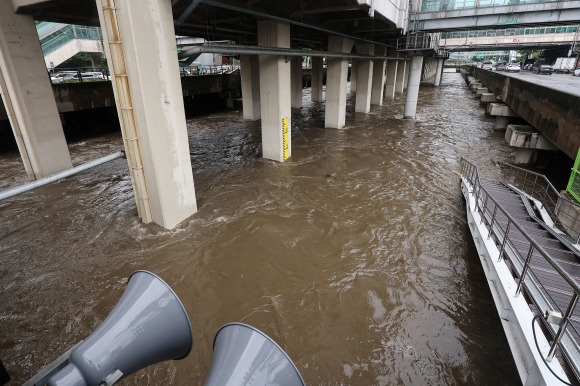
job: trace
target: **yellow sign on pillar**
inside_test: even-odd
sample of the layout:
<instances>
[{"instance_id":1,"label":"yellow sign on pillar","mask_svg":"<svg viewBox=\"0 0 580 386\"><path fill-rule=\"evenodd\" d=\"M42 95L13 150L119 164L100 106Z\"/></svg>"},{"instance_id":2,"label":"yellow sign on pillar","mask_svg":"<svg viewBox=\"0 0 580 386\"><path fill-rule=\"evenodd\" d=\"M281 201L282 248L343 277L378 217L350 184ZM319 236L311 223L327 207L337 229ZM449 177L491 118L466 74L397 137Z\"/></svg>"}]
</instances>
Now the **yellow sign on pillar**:
<instances>
[{"instance_id":1,"label":"yellow sign on pillar","mask_svg":"<svg viewBox=\"0 0 580 386\"><path fill-rule=\"evenodd\" d=\"M290 157L289 156L289 122L287 117L286 117L282 119L282 130L283 152L283 160L285 160Z\"/></svg>"}]
</instances>

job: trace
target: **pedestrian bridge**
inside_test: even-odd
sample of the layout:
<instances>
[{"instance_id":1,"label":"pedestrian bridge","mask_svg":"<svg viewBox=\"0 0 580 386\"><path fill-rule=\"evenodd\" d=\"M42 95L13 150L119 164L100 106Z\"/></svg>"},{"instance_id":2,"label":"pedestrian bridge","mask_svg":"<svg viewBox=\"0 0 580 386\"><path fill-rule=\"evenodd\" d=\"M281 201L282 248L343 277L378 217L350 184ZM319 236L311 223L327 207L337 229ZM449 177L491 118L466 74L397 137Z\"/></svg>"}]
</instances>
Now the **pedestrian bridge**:
<instances>
[{"instance_id":1,"label":"pedestrian bridge","mask_svg":"<svg viewBox=\"0 0 580 386\"><path fill-rule=\"evenodd\" d=\"M93 67L97 67L95 64L96 59L105 55L104 48L102 42L103 38L100 28L91 26L74 25L48 22L40 22L36 27L45 61L47 68L51 68L59 65L70 58L79 53L89 53L93 62Z\"/></svg>"},{"instance_id":2,"label":"pedestrian bridge","mask_svg":"<svg viewBox=\"0 0 580 386\"><path fill-rule=\"evenodd\" d=\"M577 24L580 20L580 0L560 1L514 0L423 0L415 14L410 17L409 30L418 30L434 32L474 29L505 28L511 26L521 26L571 24Z\"/></svg>"}]
</instances>

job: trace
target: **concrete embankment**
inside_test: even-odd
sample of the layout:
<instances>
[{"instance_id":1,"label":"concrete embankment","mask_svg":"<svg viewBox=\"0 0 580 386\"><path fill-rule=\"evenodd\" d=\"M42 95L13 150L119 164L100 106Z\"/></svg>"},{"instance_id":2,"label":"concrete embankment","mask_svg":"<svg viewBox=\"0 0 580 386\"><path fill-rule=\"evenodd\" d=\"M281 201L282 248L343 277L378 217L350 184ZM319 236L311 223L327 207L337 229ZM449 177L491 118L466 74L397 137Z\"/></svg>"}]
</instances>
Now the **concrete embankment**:
<instances>
[{"instance_id":1,"label":"concrete embankment","mask_svg":"<svg viewBox=\"0 0 580 386\"><path fill-rule=\"evenodd\" d=\"M501 73L471 67L472 75L480 81L489 91L497 96L517 114L540 132L569 156L574 159L580 147L580 96L571 94L567 92L536 84L529 81L508 76Z\"/></svg>"}]
</instances>

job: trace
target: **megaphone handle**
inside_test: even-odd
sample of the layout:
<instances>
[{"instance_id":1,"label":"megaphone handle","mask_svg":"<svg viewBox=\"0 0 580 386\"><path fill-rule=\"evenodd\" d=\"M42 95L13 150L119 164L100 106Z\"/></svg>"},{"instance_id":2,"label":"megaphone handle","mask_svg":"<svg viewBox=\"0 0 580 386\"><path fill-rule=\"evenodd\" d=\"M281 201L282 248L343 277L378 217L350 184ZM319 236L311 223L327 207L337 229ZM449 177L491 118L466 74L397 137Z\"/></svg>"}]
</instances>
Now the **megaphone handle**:
<instances>
[{"instance_id":1,"label":"megaphone handle","mask_svg":"<svg viewBox=\"0 0 580 386\"><path fill-rule=\"evenodd\" d=\"M113 385L119 380L123 377L123 373L118 369L106 376L105 382L102 383L101 386L111 386Z\"/></svg>"}]
</instances>

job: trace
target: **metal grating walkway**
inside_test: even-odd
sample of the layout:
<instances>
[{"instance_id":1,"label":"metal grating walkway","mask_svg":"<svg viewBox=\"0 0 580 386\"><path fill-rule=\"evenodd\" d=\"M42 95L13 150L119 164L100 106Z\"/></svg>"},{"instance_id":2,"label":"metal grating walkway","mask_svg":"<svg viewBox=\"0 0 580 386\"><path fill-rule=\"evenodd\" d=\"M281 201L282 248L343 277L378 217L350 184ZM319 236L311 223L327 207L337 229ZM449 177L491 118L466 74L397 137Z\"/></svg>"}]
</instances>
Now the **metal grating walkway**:
<instances>
[{"instance_id":1,"label":"metal grating walkway","mask_svg":"<svg viewBox=\"0 0 580 386\"><path fill-rule=\"evenodd\" d=\"M486 202L485 216L487 223L493 217L494 230L493 235L495 241L499 247L503 239L503 234L496 235L496 229L506 229L509 221L503 211L496 207L496 201L515 221L561 268L565 272L577 281L580 281L580 258L577 251L573 250L547 230L535 218L532 207L527 198L503 184L484 180L480 180L484 190L492 199L483 198ZM508 257L511 262L519 261L523 267L528 254L532 250L528 273L533 279L535 289L539 291L549 305L564 314L571 303L575 291L536 248L531 248L531 243L517 227L511 227L508 233L506 246L503 253L512 255ZM568 331L570 338L578 345L580 341L580 309L574 308L571 315ZM527 278L523 288L530 297L530 285ZM521 274L521 270L512 268L512 273L517 279ZM534 301L541 314L545 311Z\"/></svg>"}]
</instances>

